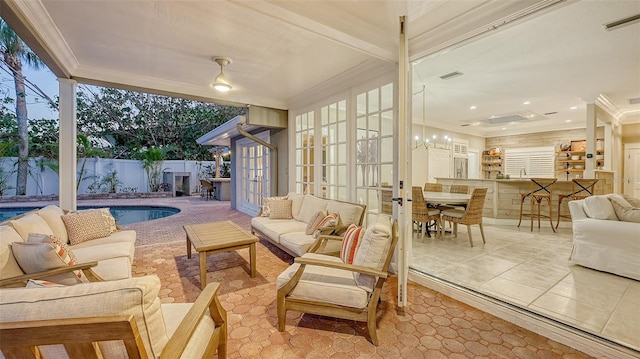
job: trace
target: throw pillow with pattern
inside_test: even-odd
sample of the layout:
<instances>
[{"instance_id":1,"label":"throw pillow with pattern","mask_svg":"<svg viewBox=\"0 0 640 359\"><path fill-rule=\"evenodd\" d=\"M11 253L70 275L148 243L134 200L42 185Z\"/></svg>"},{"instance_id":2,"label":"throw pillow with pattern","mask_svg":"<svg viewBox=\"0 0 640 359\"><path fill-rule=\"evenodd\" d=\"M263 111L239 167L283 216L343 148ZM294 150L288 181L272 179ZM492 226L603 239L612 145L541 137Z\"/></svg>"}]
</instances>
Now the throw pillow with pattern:
<instances>
[{"instance_id":1,"label":"throw pillow with pattern","mask_svg":"<svg viewBox=\"0 0 640 359\"><path fill-rule=\"evenodd\" d=\"M330 227L334 227L338 225L339 221L339 214L337 213L331 213L326 216L319 222L314 231L314 238L317 238L323 231L323 229Z\"/></svg>"},{"instance_id":2,"label":"throw pillow with pattern","mask_svg":"<svg viewBox=\"0 0 640 359\"><path fill-rule=\"evenodd\" d=\"M340 257L344 263L352 264L355 256L355 254L363 234L364 234L363 228L352 223L347 229L343 237L342 248L340 253Z\"/></svg>"},{"instance_id":3,"label":"throw pillow with pattern","mask_svg":"<svg viewBox=\"0 0 640 359\"><path fill-rule=\"evenodd\" d=\"M270 203L270 216L269 214L270 219L292 219L292 200L271 200Z\"/></svg>"},{"instance_id":4,"label":"throw pillow with pattern","mask_svg":"<svg viewBox=\"0 0 640 359\"><path fill-rule=\"evenodd\" d=\"M263 200L262 210L261 215L263 217L270 217L271 209L270 204L269 206L270 201L283 200L288 198L286 197L279 197L275 196L273 197L265 197Z\"/></svg>"},{"instance_id":5,"label":"throw pillow with pattern","mask_svg":"<svg viewBox=\"0 0 640 359\"><path fill-rule=\"evenodd\" d=\"M100 210L85 210L87 211L72 212L61 217L67 229L70 244L73 245L90 240L107 237L112 234L115 225L115 221L113 222Z\"/></svg>"},{"instance_id":6,"label":"throw pillow with pattern","mask_svg":"<svg viewBox=\"0 0 640 359\"><path fill-rule=\"evenodd\" d=\"M17 262L24 272L28 274L50 270L66 266L70 266L76 264L67 250L60 245L55 243L42 243L14 242L11 246L12 251ZM81 270L73 271L78 281L83 281L84 276Z\"/></svg>"}]
</instances>

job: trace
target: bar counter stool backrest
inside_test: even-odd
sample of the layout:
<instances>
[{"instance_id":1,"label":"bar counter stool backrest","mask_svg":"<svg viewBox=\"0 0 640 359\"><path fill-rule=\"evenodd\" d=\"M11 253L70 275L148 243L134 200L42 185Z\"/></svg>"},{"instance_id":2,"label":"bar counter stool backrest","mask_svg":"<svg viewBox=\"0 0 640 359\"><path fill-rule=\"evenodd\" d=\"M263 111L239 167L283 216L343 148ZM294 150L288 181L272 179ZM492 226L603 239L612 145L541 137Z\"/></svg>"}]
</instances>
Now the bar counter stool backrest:
<instances>
[{"instance_id":1,"label":"bar counter stool backrest","mask_svg":"<svg viewBox=\"0 0 640 359\"><path fill-rule=\"evenodd\" d=\"M205 194L207 200L214 197L213 196L214 187L212 183L206 180L202 179L200 179L200 183L202 188L203 193L203 197ZM206 194L205 192L206 190Z\"/></svg>"},{"instance_id":2,"label":"bar counter stool backrest","mask_svg":"<svg viewBox=\"0 0 640 359\"><path fill-rule=\"evenodd\" d=\"M596 183L600 180L598 179L572 179L571 193L567 194L558 194L557 220L555 228L557 229L560 221L560 217L567 218L571 218L571 215L561 215L561 207L562 203L565 199L574 200L584 199L593 195Z\"/></svg>"},{"instance_id":3,"label":"bar counter stool backrest","mask_svg":"<svg viewBox=\"0 0 640 359\"><path fill-rule=\"evenodd\" d=\"M553 184L557 183L557 178L530 178L530 202L531 206L530 223L530 230L533 231L534 203L537 203L537 213L534 213L538 220L538 228L540 228L540 218L548 218L552 229L555 233L555 229L552 222L552 210L551 201ZM546 199L549 209L549 216L540 214L541 202Z\"/></svg>"},{"instance_id":4,"label":"bar counter stool backrest","mask_svg":"<svg viewBox=\"0 0 640 359\"><path fill-rule=\"evenodd\" d=\"M424 191L429 192L442 192L442 184L440 183L425 183L424 187Z\"/></svg>"}]
</instances>

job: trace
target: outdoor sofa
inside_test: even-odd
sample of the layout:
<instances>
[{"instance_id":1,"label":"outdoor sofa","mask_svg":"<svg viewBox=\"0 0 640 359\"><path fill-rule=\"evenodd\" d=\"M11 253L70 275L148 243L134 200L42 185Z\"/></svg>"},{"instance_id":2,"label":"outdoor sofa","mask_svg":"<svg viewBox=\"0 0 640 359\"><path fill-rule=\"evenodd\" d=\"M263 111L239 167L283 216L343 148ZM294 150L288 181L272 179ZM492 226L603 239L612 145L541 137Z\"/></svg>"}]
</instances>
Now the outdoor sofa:
<instances>
[{"instance_id":1,"label":"outdoor sofa","mask_svg":"<svg viewBox=\"0 0 640 359\"><path fill-rule=\"evenodd\" d=\"M251 232L258 235L295 257L299 257L306 253L316 240L319 234L340 234L351 224L362 225L366 208L365 205L354 203L322 198L307 194L297 194L292 192L284 197L271 197L264 200L263 208L258 215L251 220ZM341 243L331 243L323 250L340 252ZM327 221L325 217L337 214L334 221ZM320 223L325 219L324 224ZM323 228L313 228L318 226Z\"/></svg>"}]
</instances>

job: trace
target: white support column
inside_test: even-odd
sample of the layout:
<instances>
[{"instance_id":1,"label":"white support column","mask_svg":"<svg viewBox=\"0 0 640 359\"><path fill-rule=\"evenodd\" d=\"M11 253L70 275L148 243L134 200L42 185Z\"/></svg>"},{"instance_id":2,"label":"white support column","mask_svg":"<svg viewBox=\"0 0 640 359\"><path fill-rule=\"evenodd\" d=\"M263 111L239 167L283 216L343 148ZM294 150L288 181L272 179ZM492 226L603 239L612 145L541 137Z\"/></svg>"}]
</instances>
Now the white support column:
<instances>
[{"instance_id":1,"label":"white support column","mask_svg":"<svg viewBox=\"0 0 640 359\"><path fill-rule=\"evenodd\" d=\"M401 206L394 205L397 209L398 231L399 238L396 251L398 267L398 307L407 307L407 286L412 234L412 209L410 200L412 193L411 189L412 183L412 174L411 165L412 161L411 152L412 126L410 118L411 105L411 68L409 63L407 27L406 16L400 16L400 40L398 66L398 119L396 152L398 152L397 169L397 176L394 191L397 197L401 198Z\"/></svg>"},{"instance_id":2,"label":"white support column","mask_svg":"<svg viewBox=\"0 0 640 359\"><path fill-rule=\"evenodd\" d=\"M586 158L585 165L584 178L595 178L595 173L594 173L596 158L596 132L597 126L596 109L596 105L592 102L587 104L586 109L586 151L587 157L591 154L591 158Z\"/></svg>"},{"instance_id":3,"label":"white support column","mask_svg":"<svg viewBox=\"0 0 640 359\"><path fill-rule=\"evenodd\" d=\"M77 194L76 187L77 150L76 145L77 130L76 127L76 88L77 82L69 79L59 78L59 147L59 204L61 208L69 210L75 210L77 206L76 201Z\"/></svg>"}]
</instances>

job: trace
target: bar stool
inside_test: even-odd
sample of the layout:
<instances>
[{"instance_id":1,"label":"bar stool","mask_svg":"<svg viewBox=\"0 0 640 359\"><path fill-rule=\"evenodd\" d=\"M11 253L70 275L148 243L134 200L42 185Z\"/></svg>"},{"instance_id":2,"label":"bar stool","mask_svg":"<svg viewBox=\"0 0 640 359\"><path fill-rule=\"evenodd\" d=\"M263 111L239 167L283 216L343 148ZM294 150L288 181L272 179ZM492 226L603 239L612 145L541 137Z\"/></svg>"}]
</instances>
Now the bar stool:
<instances>
[{"instance_id":1,"label":"bar stool","mask_svg":"<svg viewBox=\"0 0 640 359\"><path fill-rule=\"evenodd\" d=\"M519 221L518 227L520 227L523 216L530 216L530 230L533 231L533 222L534 216L538 218L538 228L540 228L540 218L549 218L550 224L553 231L556 232L552 222L552 208L551 203L552 189L552 185L557 182L557 178L530 178L530 191L527 193L521 193ZM541 201L546 200L549 206L549 215L541 215ZM523 205L526 198L530 198L530 211L528 214L523 212ZM537 214L535 210L535 203L537 203Z\"/></svg>"},{"instance_id":2,"label":"bar stool","mask_svg":"<svg viewBox=\"0 0 640 359\"><path fill-rule=\"evenodd\" d=\"M573 179L572 184L571 193L558 195L557 222L555 228L557 229L560 221L560 217L567 218L571 218L571 215L561 215L561 207L563 200L568 199L569 201L583 199L592 196L594 191L595 185L600 179Z\"/></svg>"}]
</instances>

